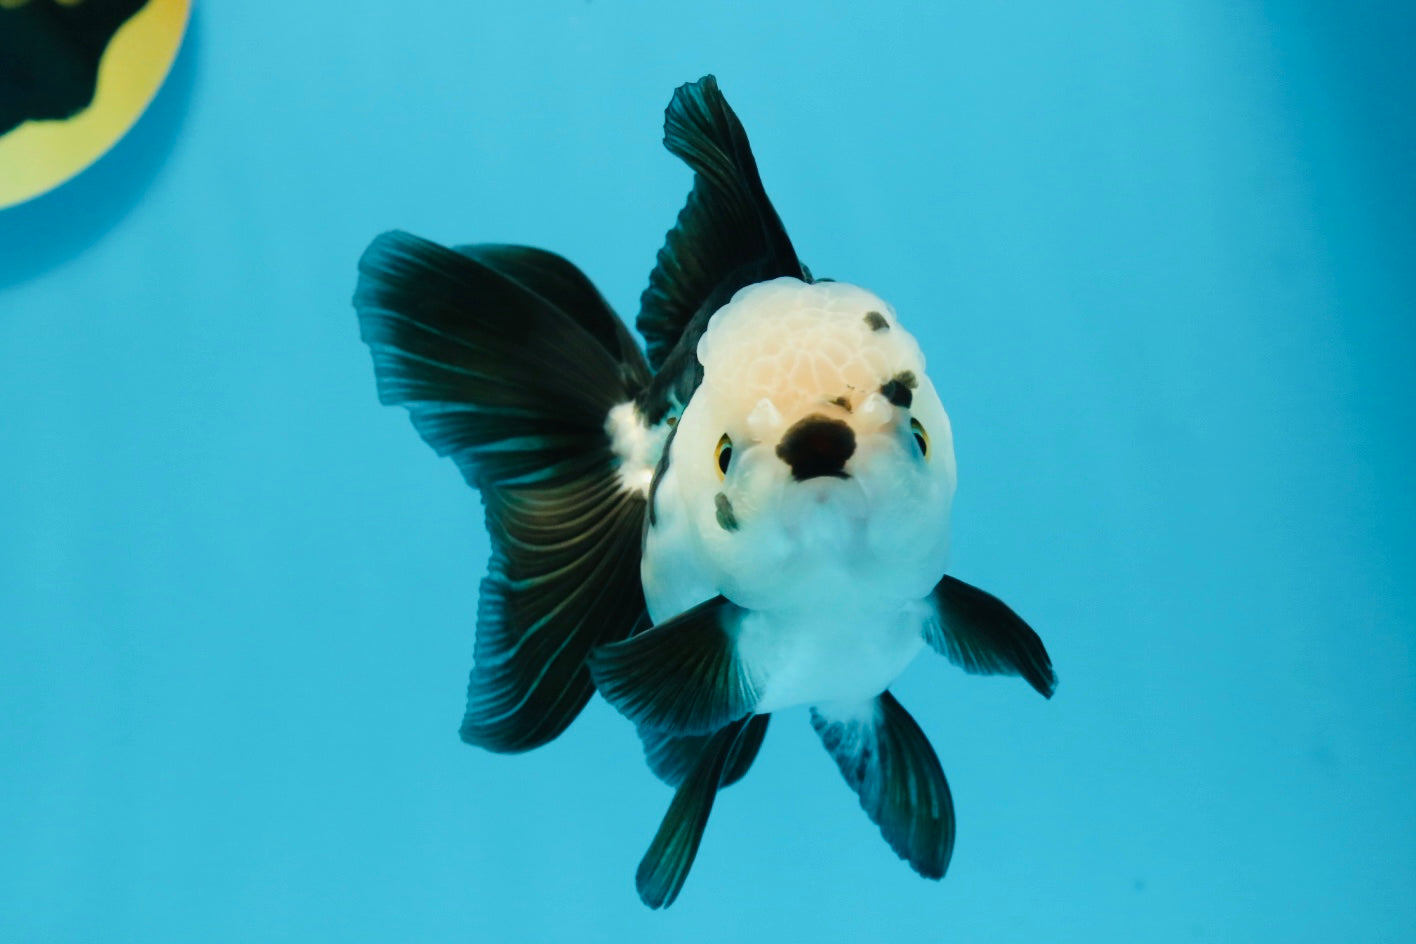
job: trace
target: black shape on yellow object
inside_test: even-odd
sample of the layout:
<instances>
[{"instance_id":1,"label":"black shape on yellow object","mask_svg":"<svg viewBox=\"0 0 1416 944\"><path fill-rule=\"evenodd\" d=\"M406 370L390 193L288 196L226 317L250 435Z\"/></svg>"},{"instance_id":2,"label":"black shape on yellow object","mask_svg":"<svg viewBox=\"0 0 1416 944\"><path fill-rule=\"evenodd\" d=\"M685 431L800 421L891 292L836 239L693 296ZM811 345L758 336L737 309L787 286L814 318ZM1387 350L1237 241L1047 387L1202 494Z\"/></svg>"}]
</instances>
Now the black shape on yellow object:
<instances>
[{"instance_id":1,"label":"black shape on yellow object","mask_svg":"<svg viewBox=\"0 0 1416 944\"><path fill-rule=\"evenodd\" d=\"M100 60L117 30L147 4L147 0L84 0L64 5L52 0L21 0L17 6L0 5L0 135L6 134L28 120L66 120L86 109L95 95Z\"/></svg>"}]
</instances>

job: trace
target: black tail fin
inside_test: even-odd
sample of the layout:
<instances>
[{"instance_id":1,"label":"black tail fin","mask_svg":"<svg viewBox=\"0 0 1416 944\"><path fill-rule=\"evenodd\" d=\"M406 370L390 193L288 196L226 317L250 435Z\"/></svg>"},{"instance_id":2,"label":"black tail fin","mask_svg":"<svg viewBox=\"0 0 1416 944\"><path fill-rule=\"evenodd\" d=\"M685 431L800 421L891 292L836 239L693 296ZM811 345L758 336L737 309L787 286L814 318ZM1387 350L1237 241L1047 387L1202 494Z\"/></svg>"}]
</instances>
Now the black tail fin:
<instances>
[{"instance_id":1,"label":"black tail fin","mask_svg":"<svg viewBox=\"0 0 1416 944\"><path fill-rule=\"evenodd\" d=\"M695 173L692 190L660 252L642 299L637 325L646 342L650 363L671 380L698 368L694 350L709 317L743 286L780 276L810 279L763 187L744 127L722 94L713 75L677 88L666 111L664 142L668 150L685 161ZM679 400L686 403L691 389L679 391Z\"/></svg>"},{"instance_id":2,"label":"black tail fin","mask_svg":"<svg viewBox=\"0 0 1416 944\"><path fill-rule=\"evenodd\" d=\"M355 300L363 340L371 347L380 400L409 408L416 429L438 454L451 457L483 497L493 549L489 572L482 583L473 668L461 734L467 742L500 752L526 751L556 738L575 717L595 690L584 660L594 646L624 638L646 616L639 571L644 496L623 486L605 423L611 408L634 398L649 381L649 370L628 332L584 275L561 257L525 247L471 246L454 251L399 231L378 236L362 257Z\"/></svg>"}]
</instances>

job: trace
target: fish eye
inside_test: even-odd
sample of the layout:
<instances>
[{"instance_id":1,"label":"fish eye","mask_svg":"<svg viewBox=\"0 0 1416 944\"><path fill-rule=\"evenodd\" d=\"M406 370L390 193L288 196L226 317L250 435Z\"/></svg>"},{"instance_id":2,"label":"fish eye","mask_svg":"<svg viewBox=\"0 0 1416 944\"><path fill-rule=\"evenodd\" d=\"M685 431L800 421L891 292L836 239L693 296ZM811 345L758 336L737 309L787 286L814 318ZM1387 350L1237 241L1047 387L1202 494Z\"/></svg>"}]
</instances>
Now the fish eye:
<instances>
[{"instance_id":1,"label":"fish eye","mask_svg":"<svg viewBox=\"0 0 1416 944\"><path fill-rule=\"evenodd\" d=\"M917 446L922 457L928 457L929 453L929 437L923 426L918 419L912 419L910 425Z\"/></svg>"},{"instance_id":2,"label":"fish eye","mask_svg":"<svg viewBox=\"0 0 1416 944\"><path fill-rule=\"evenodd\" d=\"M715 460L720 480L724 479L731 462L733 450L732 442L729 436L725 434L719 440L715 450Z\"/></svg>"}]
</instances>

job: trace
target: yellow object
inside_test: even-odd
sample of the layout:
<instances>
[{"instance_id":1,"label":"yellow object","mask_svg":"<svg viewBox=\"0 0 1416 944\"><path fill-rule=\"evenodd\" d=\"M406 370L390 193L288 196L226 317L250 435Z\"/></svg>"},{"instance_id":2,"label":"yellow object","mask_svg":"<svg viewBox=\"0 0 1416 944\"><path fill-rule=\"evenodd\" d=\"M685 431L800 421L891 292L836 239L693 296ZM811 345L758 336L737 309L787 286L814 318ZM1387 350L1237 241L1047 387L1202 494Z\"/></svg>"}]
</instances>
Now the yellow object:
<instances>
[{"instance_id":1,"label":"yellow object","mask_svg":"<svg viewBox=\"0 0 1416 944\"><path fill-rule=\"evenodd\" d=\"M170 70L188 23L191 0L151 0L114 34L102 58L93 103L69 120L27 121L0 138L0 209L31 199L62 184L86 169L123 137L148 106ZM18 5L12 0L0 0L10 6Z\"/></svg>"}]
</instances>

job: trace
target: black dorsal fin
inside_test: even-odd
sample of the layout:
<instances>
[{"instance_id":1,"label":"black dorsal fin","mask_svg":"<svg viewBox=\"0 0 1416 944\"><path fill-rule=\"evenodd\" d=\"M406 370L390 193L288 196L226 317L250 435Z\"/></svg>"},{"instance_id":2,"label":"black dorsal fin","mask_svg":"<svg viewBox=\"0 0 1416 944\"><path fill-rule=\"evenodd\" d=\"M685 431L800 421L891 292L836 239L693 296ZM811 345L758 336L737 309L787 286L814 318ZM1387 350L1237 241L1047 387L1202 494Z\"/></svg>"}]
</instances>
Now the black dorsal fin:
<instances>
[{"instance_id":1,"label":"black dorsal fin","mask_svg":"<svg viewBox=\"0 0 1416 944\"><path fill-rule=\"evenodd\" d=\"M671 353L686 339L694 346L708 316L745 285L781 276L808 278L782 224L765 193L743 126L721 93L713 75L678 87L666 112L664 145L693 169L695 176L691 193L666 241L642 298L637 327L646 340L649 363L657 370L663 368Z\"/></svg>"}]
</instances>

